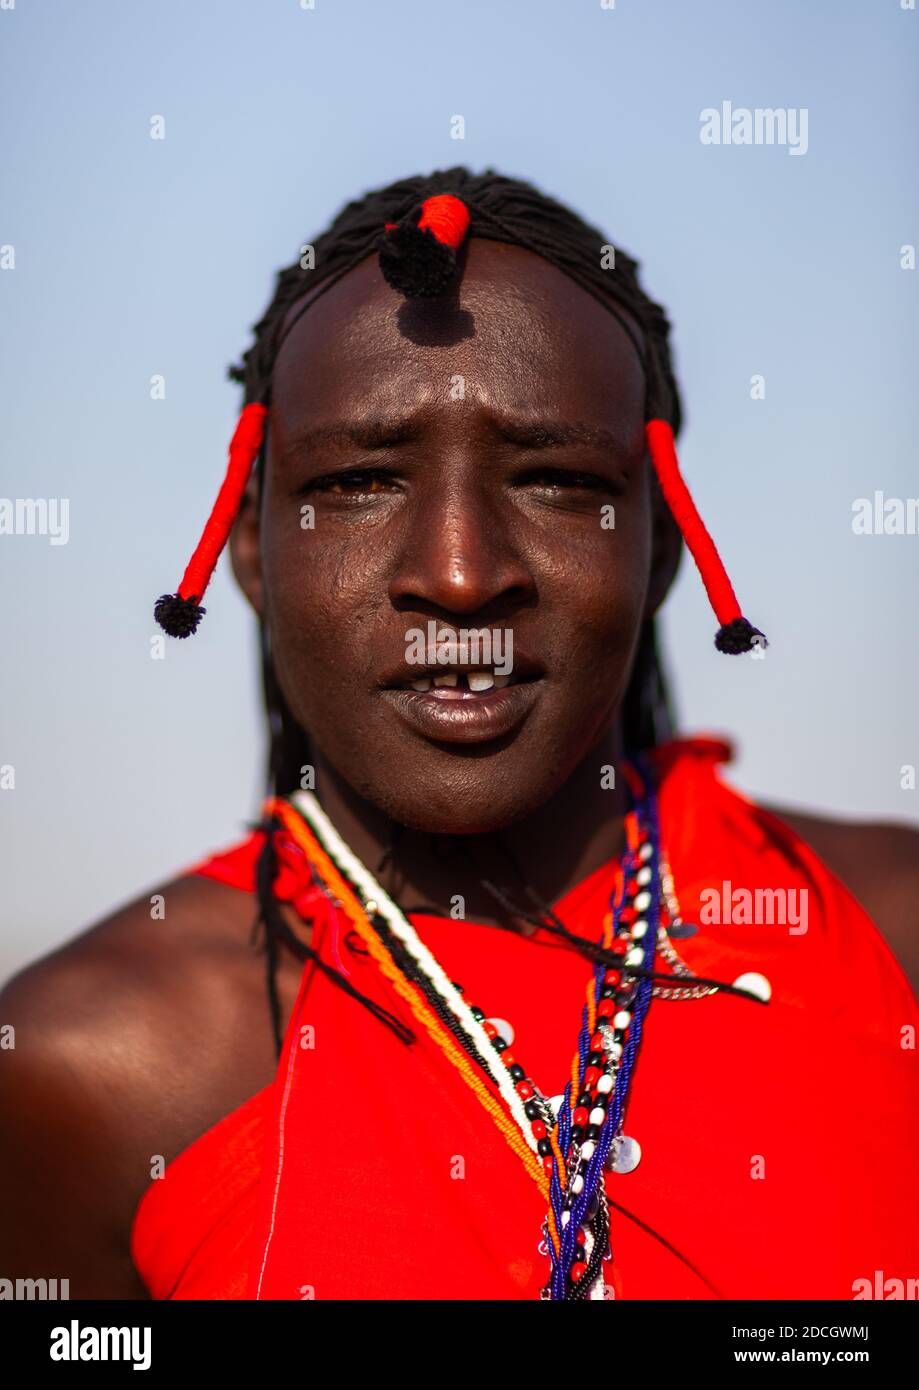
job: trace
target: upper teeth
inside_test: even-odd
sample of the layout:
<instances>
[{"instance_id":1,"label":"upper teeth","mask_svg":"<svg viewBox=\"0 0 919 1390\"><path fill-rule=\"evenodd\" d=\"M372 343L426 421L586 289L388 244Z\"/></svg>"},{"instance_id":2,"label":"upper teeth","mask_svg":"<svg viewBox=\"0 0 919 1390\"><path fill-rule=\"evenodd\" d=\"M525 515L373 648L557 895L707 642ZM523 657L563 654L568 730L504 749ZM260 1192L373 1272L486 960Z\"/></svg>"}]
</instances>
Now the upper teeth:
<instances>
[{"instance_id":1,"label":"upper teeth","mask_svg":"<svg viewBox=\"0 0 919 1390\"><path fill-rule=\"evenodd\" d=\"M447 687L454 688L466 684L471 692L484 692L494 688L501 689L507 686L511 681L511 676L499 674L488 671L467 671L465 672L450 672L432 677L422 677L409 683L411 689L422 693L429 692L432 688Z\"/></svg>"}]
</instances>

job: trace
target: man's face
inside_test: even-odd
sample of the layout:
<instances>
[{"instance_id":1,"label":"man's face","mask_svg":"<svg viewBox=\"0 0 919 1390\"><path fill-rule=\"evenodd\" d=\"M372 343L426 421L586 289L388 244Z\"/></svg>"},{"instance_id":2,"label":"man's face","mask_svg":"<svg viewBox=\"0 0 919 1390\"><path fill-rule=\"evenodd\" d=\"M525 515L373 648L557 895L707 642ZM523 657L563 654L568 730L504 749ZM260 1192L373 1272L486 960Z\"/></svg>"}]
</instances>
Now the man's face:
<instances>
[{"instance_id":1,"label":"man's face","mask_svg":"<svg viewBox=\"0 0 919 1390\"><path fill-rule=\"evenodd\" d=\"M547 801L613 724L624 693L642 619L648 610L652 549L652 511L643 433L644 377L634 348L612 315L542 257L505 244L473 238L456 303L407 303L383 281L376 258L365 260L304 313L285 341L275 367L259 535L260 571L245 584L268 626L274 666L288 705L326 759L358 793L403 825L443 833L482 833L511 824ZM443 639L477 632L480 645L452 651Z\"/></svg>"}]
</instances>

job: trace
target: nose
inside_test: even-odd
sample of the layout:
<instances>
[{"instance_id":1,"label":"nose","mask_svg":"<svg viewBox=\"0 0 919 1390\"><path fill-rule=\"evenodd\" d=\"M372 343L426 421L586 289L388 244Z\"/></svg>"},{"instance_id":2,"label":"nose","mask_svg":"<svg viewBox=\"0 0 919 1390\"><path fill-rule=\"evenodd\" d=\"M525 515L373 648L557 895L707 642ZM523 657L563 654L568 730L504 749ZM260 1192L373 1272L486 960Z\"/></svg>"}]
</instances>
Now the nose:
<instances>
[{"instance_id":1,"label":"nose","mask_svg":"<svg viewBox=\"0 0 919 1390\"><path fill-rule=\"evenodd\" d=\"M422 613L435 617L474 617L481 623L500 621L535 601L537 588L532 570L522 555L513 535L513 515L501 515L499 499L470 483L455 482L446 490L431 486L406 529L405 541L391 576L388 593L396 610Z\"/></svg>"}]
</instances>

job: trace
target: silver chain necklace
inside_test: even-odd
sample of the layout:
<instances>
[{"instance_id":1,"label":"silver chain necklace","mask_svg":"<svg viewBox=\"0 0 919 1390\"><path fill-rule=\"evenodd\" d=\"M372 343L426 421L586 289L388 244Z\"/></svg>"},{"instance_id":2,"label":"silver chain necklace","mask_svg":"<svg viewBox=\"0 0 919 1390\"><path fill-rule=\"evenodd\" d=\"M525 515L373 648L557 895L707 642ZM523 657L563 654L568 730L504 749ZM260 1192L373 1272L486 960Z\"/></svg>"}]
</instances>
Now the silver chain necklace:
<instances>
[{"instance_id":1,"label":"silver chain necklace","mask_svg":"<svg viewBox=\"0 0 919 1390\"><path fill-rule=\"evenodd\" d=\"M671 928L682 926L682 918L669 863L661 851L659 862L661 887ZM702 998L718 992L716 987L708 985L688 985L672 986L655 983L652 990L652 997L664 1000L681 1000ZM673 970L674 975L684 980L695 979L694 973L679 955L672 943L667 929L660 925L658 931L658 949L662 957Z\"/></svg>"}]
</instances>

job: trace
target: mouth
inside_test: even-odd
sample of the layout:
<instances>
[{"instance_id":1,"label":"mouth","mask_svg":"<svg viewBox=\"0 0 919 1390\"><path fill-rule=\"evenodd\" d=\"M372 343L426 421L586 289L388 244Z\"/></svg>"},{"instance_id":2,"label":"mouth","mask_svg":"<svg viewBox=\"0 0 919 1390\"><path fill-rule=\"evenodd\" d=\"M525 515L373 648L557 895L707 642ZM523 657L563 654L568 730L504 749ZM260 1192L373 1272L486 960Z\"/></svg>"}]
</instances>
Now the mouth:
<instances>
[{"instance_id":1,"label":"mouth","mask_svg":"<svg viewBox=\"0 0 919 1390\"><path fill-rule=\"evenodd\" d=\"M439 699L451 700L477 698L532 679L519 673L503 674L488 669L470 670L460 668L430 675L422 675L397 687L419 693L429 694Z\"/></svg>"},{"instance_id":2,"label":"mouth","mask_svg":"<svg viewBox=\"0 0 919 1390\"><path fill-rule=\"evenodd\" d=\"M414 676L385 687L381 693L397 714L416 733L434 742L463 744L484 743L514 733L526 720L540 697L545 681L541 671L518 669L507 675L488 668L441 668L435 671L419 669Z\"/></svg>"}]
</instances>

